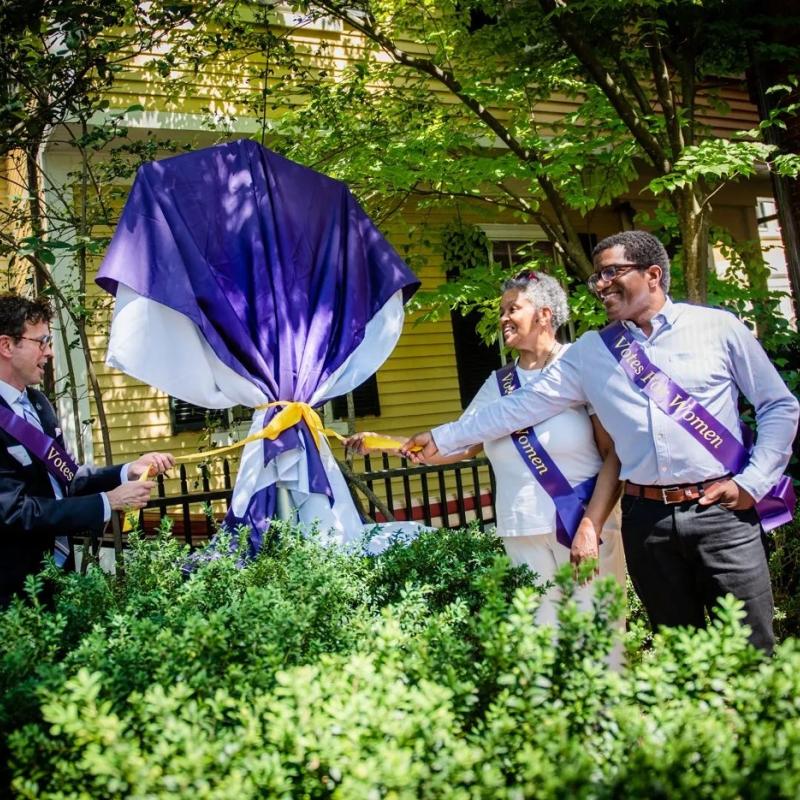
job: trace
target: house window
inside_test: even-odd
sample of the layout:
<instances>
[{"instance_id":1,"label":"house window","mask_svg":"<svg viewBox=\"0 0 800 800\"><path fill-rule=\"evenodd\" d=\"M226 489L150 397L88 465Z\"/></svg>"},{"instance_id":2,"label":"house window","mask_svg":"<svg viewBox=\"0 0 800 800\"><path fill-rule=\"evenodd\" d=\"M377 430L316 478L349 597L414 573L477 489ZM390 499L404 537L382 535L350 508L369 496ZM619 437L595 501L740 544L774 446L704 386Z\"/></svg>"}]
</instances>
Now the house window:
<instances>
[{"instance_id":1,"label":"house window","mask_svg":"<svg viewBox=\"0 0 800 800\"><path fill-rule=\"evenodd\" d=\"M451 320L461 407L466 408L475 396L488 375L502 365L501 351L499 342L487 345L478 334L476 330L481 317L480 312L476 310L464 315L457 311L451 312ZM531 241L521 235L517 238L493 238L488 230L492 259L496 262L510 269L527 261L530 256ZM553 252L548 242L534 242L533 247L547 253ZM457 268L449 270L447 274L448 280L455 280L459 273Z\"/></svg>"},{"instance_id":2,"label":"house window","mask_svg":"<svg viewBox=\"0 0 800 800\"><path fill-rule=\"evenodd\" d=\"M592 251L598 242L598 238L596 234L590 234L580 233L578 235L583 249L587 257L591 260L592 256Z\"/></svg>"},{"instance_id":3,"label":"house window","mask_svg":"<svg viewBox=\"0 0 800 800\"><path fill-rule=\"evenodd\" d=\"M474 310L465 315L457 311L451 311L451 319L461 406L465 409L477 393L489 373L494 371L502 365L501 353L498 345L488 346L475 331L481 317L480 311Z\"/></svg>"},{"instance_id":4,"label":"house window","mask_svg":"<svg viewBox=\"0 0 800 800\"><path fill-rule=\"evenodd\" d=\"M173 434L189 431L198 431L216 425L228 423L228 411L224 409L209 409L194 405L170 396L169 403L172 430Z\"/></svg>"},{"instance_id":5,"label":"house window","mask_svg":"<svg viewBox=\"0 0 800 800\"><path fill-rule=\"evenodd\" d=\"M776 202L771 198L758 198L756 210L758 226L760 234L776 235L780 235L780 230Z\"/></svg>"},{"instance_id":6,"label":"house window","mask_svg":"<svg viewBox=\"0 0 800 800\"><path fill-rule=\"evenodd\" d=\"M377 380L376 375L372 375L363 383L352 391L356 417L375 416L380 416L380 405ZM331 400L332 416L336 419L347 419L347 397L344 395Z\"/></svg>"},{"instance_id":7,"label":"house window","mask_svg":"<svg viewBox=\"0 0 800 800\"><path fill-rule=\"evenodd\" d=\"M488 375L502 365L502 353L499 340L488 346L475 331L480 320L480 312L476 310L465 315L452 311L451 316L461 407L466 408L475 396ZM549 257L553 255L552 245L544 239L541 230L533 226L499 225L480 225L488 237L493 261L510 270L530 260L533 251ZM454 269L447 272L448 281L458 278L458 270Z\"/></svg>"},{"instance_id":8,"label":"house window","mask_svg":"<svg viewBox=\"0 0 800 800\"><path fill-rule=\"evenodd\" d=\"M530 260L531 256L535 254L540 254L547 257L552 257L553 253L552 245L547 241L496 240L491 242L493 260L504 267L509 269L521 265Z\"/></svg>"}]
</instances>

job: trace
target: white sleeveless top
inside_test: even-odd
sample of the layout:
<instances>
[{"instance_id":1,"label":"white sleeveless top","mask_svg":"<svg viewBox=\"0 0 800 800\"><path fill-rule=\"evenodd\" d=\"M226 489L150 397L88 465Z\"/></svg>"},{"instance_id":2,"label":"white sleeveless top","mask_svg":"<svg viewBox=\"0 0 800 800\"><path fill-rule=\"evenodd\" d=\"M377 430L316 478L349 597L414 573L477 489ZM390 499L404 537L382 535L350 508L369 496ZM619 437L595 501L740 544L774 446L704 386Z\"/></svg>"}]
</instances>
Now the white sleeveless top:
<instances>
[{"instance_id":1,"label":"white sleeveless top","mask_svg":"<svg viewBox=\"0 0 800 800\"><path fill-rule=\"evenodd\" d=\"M496 480L496 495L497 535L506 537L544 534L556 531L556 515L554 502L534 477L509 435L484 443L484 450L492 465ZM581 405L566 410L536 426L536 436L571 485L575 486L596 475L603 463L595 442L592 425L586 406ZM462 419L466 419L501 396L496 376L492 372L464 413ZM521 385L534 380L544 371L539 369L523 369L518 366L517 371ZM619 529L618 508L609 517L604 529ZM555 360L565 353L569 345L563 345Z\"/></svg>"}]
</instances>

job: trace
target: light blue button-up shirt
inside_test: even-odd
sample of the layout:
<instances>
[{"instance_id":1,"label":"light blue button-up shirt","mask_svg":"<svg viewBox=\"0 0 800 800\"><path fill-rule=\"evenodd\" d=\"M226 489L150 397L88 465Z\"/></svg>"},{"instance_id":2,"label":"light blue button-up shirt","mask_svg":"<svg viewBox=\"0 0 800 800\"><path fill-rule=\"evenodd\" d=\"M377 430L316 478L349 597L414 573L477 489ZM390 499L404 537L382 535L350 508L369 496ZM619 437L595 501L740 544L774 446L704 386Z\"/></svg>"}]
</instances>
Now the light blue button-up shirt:
<instances>
[{"instance_id":1,"label":"light blue button-up shirt","mask_svg":"<svg viewBox=\"0 0 800 800\"><path fill-rule=\"evenodd\" d=\"M596 331L581 337L564 356L543 372L542 376L469 417L433 429L434 441L443 455L459 451L469 445L496 439L522 428L536 424L569 406L590 403L613 439L621 464L621 478L640 484L672 485L715 479L729 470L672 419L667 416L629 380ZM721 310L668 301L651 321L652 331L649 337L631 321L624 324L652 362L689 393L740 440L738 406L739 391L755 406L758 438L748 463L735 478L737 483L759 501L778 480L789 460L798 421L798 401L787 388L755 337L733 314Z\"/></svg>"}]
</instances>

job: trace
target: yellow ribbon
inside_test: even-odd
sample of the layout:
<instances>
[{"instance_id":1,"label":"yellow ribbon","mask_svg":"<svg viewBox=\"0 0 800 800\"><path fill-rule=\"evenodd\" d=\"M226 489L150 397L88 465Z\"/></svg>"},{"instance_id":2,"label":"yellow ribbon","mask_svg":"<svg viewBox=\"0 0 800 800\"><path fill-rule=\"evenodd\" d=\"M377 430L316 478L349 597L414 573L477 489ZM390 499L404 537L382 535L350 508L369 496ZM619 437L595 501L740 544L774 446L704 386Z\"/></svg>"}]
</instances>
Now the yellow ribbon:
<instances>
[{"instance_id":1,"label":"yellow ribbon","mask_svg":"<svg viewBox=\"0 0 800 800\"><path fill-rule=\"evenodd\" d=\"M130 532L138 520L138 511L127 511L124 516L122 528L122 532ZM148 464L138 478L137 481L142 482L147 480L152 467Z\"/></svg>"},{"instance_id":2,"label":"yellow ribbon","mask_svg":"<svg viewBox=\"0 0 800 800\"><path fill-rule=\"evenodd\" d=\"M254 410L262 410L273 407L283 407L281 411L275 415L265 428L233 444L207 451L179 456L175 458L176 463L182 463L220 455L243 447L249 443L263 439L274 440L284 431L304 420L310 430L316 446L319 448L320 435L333 436L344 442L344 437L329 428L325 428L318 413L308 403L289 401L277 401L257 406Z\"/></svg>"},{"instance_id":3,"label":"yellow ribbon","mask_svg":"<svg viewBox=\"0 0 800 800\"><path fill-rule=\"evenodd\" d=\"M147 480L151 469L151 466L148 465L140 475L138 479L137 478L138 482L143 482Z\"/></svg>"},{"instance_id":4,"label":"yellow ribbon","mask_svg":"<svg viewBox=\"0 0 800 800\"><path fill-rule=\"evenodd\" d=\"M262 410L274 407L282 407L281 411L276 414L265 428L231 445L202 452L188 454L175 457L175 463L190 462L220 455L243 447L251 442L263 439L274 440L284 431L304 420L309 428L317 448L319 449L321 435L328 437L333 436L343 443L347 438L333 430L325 427L319 414L307 403L290 401L277 401L257 406L254 410ZM367 449L395 452L401 448L403 442L388 436L376 434L366 434L362 440ZM131 531L139 515L132 511L126 514L123 523L123 532ZM136 480L144 481L148 479L151 467L147 466ZM421 450L422 446L416 446L410 449L415 452Z\"/></svg>"},{"instance_id":5,"label":"yellow ribbon","mask_svg":"<svg viewBox=\"0 0 800 800\"><path fill-rule=\"evenodd\" d=\"M264 439L275 440L282 432L304 420L311 433L315 444L319 450L320 436L333 437L342 442L346 441L346 437L331 429L325 427L319 414L307 403L291 401L276 401L258 406L254 410L262 410L275 407L282 408L263 429L244 438L234 444L206 451L178 456L175 459L176 463L184 463L218 456L243 447L252 442ZM365 435L363 439L366 448L389 451L398 451L404 442L382 435ZM415 450L422 449L418 446Z\"/></svg>"}]
</instances>

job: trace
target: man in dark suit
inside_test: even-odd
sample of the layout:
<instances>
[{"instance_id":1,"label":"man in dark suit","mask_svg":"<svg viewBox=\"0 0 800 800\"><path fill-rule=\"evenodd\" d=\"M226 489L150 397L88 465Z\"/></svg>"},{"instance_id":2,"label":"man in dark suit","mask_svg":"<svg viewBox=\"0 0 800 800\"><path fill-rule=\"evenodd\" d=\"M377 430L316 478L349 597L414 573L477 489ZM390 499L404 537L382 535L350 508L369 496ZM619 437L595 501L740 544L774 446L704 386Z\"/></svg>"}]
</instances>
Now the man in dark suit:
<instances>
[{"instance_id":1,"label":"man in dark suit","mask_svg":"<svg viewBox=\"0 0 800 800\"><path fill-rule=\"evenodd\" d=\"M144 508L155 484L150 480L138 481L146 469L153 475L163 472L175 464L172 456L164 453L149 453L124 466L67 468L61 462L69 462L54 410L43 393L30 387L42 380L46 363L53 355L49 325L53 311L45 298L33 300L10 294L0 296L0 412L6 424L0 425L0 608L7 606L12 596L22 590L26 575L37 572L45 554L55 551L56 561L62 563L68 558L68 550L57 545L71 534L88 531L102 532L113 511ZM52 459L62 465L61 474L51 466L50 471L34 445L38 435L45 442L52 436L52 453L59 449L65 457Z\"/></svg>"}]
</instances>

